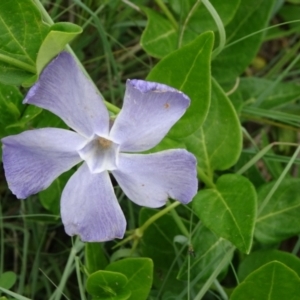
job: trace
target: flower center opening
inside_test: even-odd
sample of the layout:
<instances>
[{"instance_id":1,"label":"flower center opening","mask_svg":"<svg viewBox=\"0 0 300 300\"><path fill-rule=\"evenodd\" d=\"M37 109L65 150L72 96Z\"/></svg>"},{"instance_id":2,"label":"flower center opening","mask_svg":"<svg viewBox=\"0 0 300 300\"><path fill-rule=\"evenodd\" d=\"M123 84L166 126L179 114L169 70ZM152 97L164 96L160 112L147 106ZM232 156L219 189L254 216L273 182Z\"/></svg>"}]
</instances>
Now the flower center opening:
<instances>
[{"instance_id":1,"label":"flower center opening","mask_svg":"<svg viewBox=\"0 0 300 300\"><path fill-rule=\"evenodd\" d=\"M105 138L101 137L98 138L98 143L100 144L101 148L102 148L106 149L110 147L112 143L113 142Z\"/></svg>"}]
</instances>

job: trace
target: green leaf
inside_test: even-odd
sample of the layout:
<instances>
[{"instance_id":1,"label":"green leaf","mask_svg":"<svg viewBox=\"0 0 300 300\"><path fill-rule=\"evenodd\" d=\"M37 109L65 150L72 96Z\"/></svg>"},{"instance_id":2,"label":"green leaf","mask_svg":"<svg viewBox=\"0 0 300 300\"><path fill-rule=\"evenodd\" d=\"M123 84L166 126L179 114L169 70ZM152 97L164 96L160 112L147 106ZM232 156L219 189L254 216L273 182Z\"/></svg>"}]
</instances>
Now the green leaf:
<instances>
[{"instance_id":1,"label":"green leaf","mask_svg":"<svg viewBox=\"0 0 300 300\"><path fill-rule=\"evenodd\" d=\"M142 256L152 258L154 265L154 286L158 287L158 288L164 285L164 289L179 292L184 288L184 285L176 279L179 269L177 264L173 265L174 260L176 260L176 254L174 246L174 240L175 236L182 234L173 218L169 215L164 215L148 227L146 231L145 231L141 240L141 246ZM140 210L139 221L139 227L143 224L152 216L158 212L157 210L143 208ZM172 264L174 268L171 268Z\"/></svg>"},{"instance_id":2,"label":"green leaf","mask_svg":"<svg viewBox=\"0 0 300 300\"><path fill-rule=\"evenodd\" d=\"M36 65L38 75L48 63L58 54L64 49L66 45L78 35L83 32L80 26L70 23L64 22L60 22L62 23L57 23L51 26L48 34L44 40L40 48L37 56Z\"/></svg>"},{"instance_id":3,"label":"green leaf","mask_svg":"<svg viewBox=\"0 0 300 300\"><path fill-rule=\"evenodd\" d=\"M206 227L204 226L199 226L199 229L193 234L190 247L193 249L193 254L186 256L185 260L180 270L178 275L178 279L183 280L188 280L188 273L190 273L190 278L197 278L197 282L205 282L213 272L220 263L222 259L232 246L232 244L226 240L217 236Z\"/></svg>"},{"instance_id":4,"label":"green leaf","mask_svg":"<svg viewBox=\"0 0 300 300\"><path fill-rule=\"evenodd\" d=\"M300 279L296 273L285 265L277 261L273 261L263 266L252 273L234 290L229 300L247 300L251 299L268 300L281 300L285 299L294 300L299 300L300 298L299 289L300 291Z\"/></svg>"},{"instance_id":5,"label":"green leaf","mask_svg":"<svg viewBox=\"0 0 300 300\"><path fill-rule=\"evenodd\" d=\"M239 175L233 174L227 174L222 176L217 180L216 189L207 189L199 191L193 202L193 207L196 214L204 224L206 226L218 235L230 241L241 251L245 253L249 253L252 243L255 220L256 212L256 190L248 179Z\"/></svg>"},{"instance_id":6,"label":"green leaf","mask_svg":"<svg viewBox=\"0 0 300 300\"><path fill-rule=\"evenodd\" d=\"M211 103L208 114L204 123L195 133L181 140L186 146L188 150L192 152L197 157L198 163L198 167L202 169L207 175L212 176L214 170L225 170L235 164L239 157L242 147L242 137L239 120L235 111L230 101L224 93L220 86L213 79L212 84L212 94Z\"/></svg>"},{"instance_id":7,"label":"green leaf","mask_svg":"<svg viewBox=\"0 0 300 300\"><path fill-rule=\"evenodd\" d=\"M300 233L300 224L299 220L300 210L300 192L299 194L300 179L294 178L283 180L264 208L258 216L256 223L255 234L255 238L264 243L276 243ZM272 182L263 186L258 192L258 207L260 207L266 197L276 182Z\"/></svg>"},{"instance_id":8,"label":"green leaf","mask_svg":"<svg viewBox=\"0 0 300 300\"><path fill-rule=\"evenodd\" d=\"M103 244L102 243L94 242L92 243L86 243L85 246L85 264L87 269L89 273L92 273L105 268L108 264L108 261L104 253L103 246L102 248Z\"/></svg>"},{"instance_id":9,"label":"green leaf","mask_svg":"<svg viewBox=\"0 0 300 300\"><path fill-rule=\"evenodd\" d=\"M35 65L37 54L41 44L49 30L49 26L48 26L42 22L40 12L31 0L13 0L7 1L1 1L0 8L0 81L4 83L16 85L20 84L25 80L30 78L36 71Z\"/></svg>"},{"instance_id":10,"label":"green leaf","mask_svg":"<svg viewBox=\"0 0 300 300\"><path fill-rule=\"evenodd\" d=\"M147 25L141 37L141 45L146 52L154 57L161 58L172 52L177 48L178 34L176 30L170 22L163 17L158 13L151 9L147 8L143 8L143 10L146 14L148 19Z\"/></svg>"},{"instance_id":11,"label":"green leaf","mask_svg":"<svg viewBox=\"0 0 300 300\"><path fill-rule=\"evenodd\" d=\"M172 53L160 61L151 71L147 77L147 80L163 83L171 86L180 90L189 96L191 100L191 104L184 116L173 126L168 135L169 137L176 138L184 137L192 133L201 126L207 114L210 102L210 59L213 42L213 32L208 32L203 34L191 43Z\"/></svg>"},{"instance_id":12,"label":"green leaf","mask_svg":"<svg viewBox=\"0 0 300 300\"><path fill-rule=\"evenodd\" d=\"M151 259L147 258L126 258L112 263L105 268L109 271L119 272L123 274L128 278L128 282L126 286L131 291L131 295L127 300L146 300L150 291L152 285L153 277L153 263Z\"/></svg>"},{"instance_id":13,"label":"green leaf","mask_svg":"<svg viewBox=\"0 0 300 300\"><path fill-rule=\"evenodd\" d=\"M238 273L239 279L242 281L251 273L256 270L263 265L270 262L275 260L280 262L284 264L288 267L296 272L300 277L300 259L294 255L287 252L276 250L264 250L258 251L252 253L243 260L239 266Z\"/></svg>"},{"instance_id":14,"label":"green leaf","mask_svg":"<svg viewBox=\"0 0 300 300\"><path fill-rule=\"evenodd\" d=\"M7 271L9 272L5 272L0 275L0 287L6 289L11 289L14 285L17 279L17 275L13 272L11 271Z\"/></svg>"},{"instance_id":15,"label":"green leaf","mask_svg":"<svg viewBox=\"0 0 300 300\"><path fill-rule=\"evenodd\" d=\"M219 83L229 82L233 82L232 87L236 79L252 61L259 49L263 39L264 33L256 34L224 49L216 58L212 63L212 73ZM254 1L250 0L243 0L240 5L233 19L226 28L227 40L227 44L231 43L247 36L248 35L267 27L273 6L274 0L264 1L266 0L258 0Z\"/></svg>"},{"instance_id":16,"label":"green leaf","mask_svg":"<svg viewBox=\"0 0 300 300\"><path fill-rule=\"evenodd\" d=\"M241 93L244 102L255 102L257 98L266 90L272 87L271 93L264 99L260 106L262 108L269 109L282 106L288 103L299 99L300 89L300 85L295 83L289 82L284 82L278 83L274 86L274 82L263 78L250 77L248 78L242 78L240 81L239 86L235 93Z\"/></svg>"},{"instance_id":17,"label":"green leaf","mask_svg":"<svg viewBox=\"0 0 300 300\"><path fill-rule=\"evenodd\" d=\"M128 280L126 276L120 273L108 271L101 271L103 270L95 272L88 277L86 285L86 289L89 294L93 296L93 299L110 300L124 300L129 299L131 294L130 290L126 287Z\"/></svg>"}]
</instances>

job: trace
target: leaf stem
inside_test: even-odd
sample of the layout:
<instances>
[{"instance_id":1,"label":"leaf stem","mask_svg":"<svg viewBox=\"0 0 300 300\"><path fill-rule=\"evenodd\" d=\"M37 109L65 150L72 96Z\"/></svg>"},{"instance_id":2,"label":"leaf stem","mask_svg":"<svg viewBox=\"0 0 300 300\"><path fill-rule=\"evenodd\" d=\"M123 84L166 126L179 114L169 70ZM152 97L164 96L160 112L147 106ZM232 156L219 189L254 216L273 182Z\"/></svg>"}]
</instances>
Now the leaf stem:
<instances>
[{"instance_id":1,"label":"leaf stem","mask_svg":"<svg viewBox=\"0 0 300 300\"><path fill-rule=\"evenodd\" d=\"M137 229L138 231L141 235L142 236L144 231L153 223L158 219L173 209L181 204L180 202L176 201L174 202L163 209L148 219L142 226Z\"/></svg>"},{"instance_id":2,"label":"leaf stem","mask_svg":"<svg viewBox=\"0 0 300 300\"><path fill-rule=\"evenodd\" d=\"M186 236L189 240L190 238L190 234L183 222L179 215L178 214L175 209L172 209L170 212L175 222L180 230L184 236ZM170 206L171 204L168 200L167 206Z\"/></svg>"},{"instance_id":3,"label":"leaf stem","mask_svg":"<svg viewBox=\"0 0 300 300\"><path fill-rule=\"evenodd\" d=\"M215 188L215 185L211 179L211 178L208 177L200 168L201 167L197 167L197 170L198 176L202 182L204 182L207 187L211 188Z\"/></svg>"},{"instance_id":4,"label":"leaf stem","mask_svg":"<svg viewBox=\"0 0 300 300\"><path fill-rule=\"evenodd\" d=\"M177 30L178 28L178 24L174 17L168 8L164 3L162 0L155 0L156 4L160 7L166 16L172 24L175 29Z\"/></svg>"},{"instance_id":5,"label":"leaf stem","mask_svg":"<svg viewBox=\"0 0 300 300\"><path fill-rule=\"evenodd\" d=\"M0 61L7 63L11 65L19 68L34 74L36 73L36 68L34 66L21 61L5 55L1 54L0 55Z\"/></svg>"}]
</instances>

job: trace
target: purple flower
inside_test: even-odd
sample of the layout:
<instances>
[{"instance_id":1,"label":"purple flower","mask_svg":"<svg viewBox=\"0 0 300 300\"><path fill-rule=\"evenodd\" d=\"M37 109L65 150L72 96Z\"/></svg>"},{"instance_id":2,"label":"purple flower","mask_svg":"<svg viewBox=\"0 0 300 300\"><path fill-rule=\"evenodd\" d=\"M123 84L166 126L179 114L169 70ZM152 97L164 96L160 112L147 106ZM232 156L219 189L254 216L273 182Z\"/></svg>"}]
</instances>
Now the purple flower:
<instances>
[{"instance_id":1,"label":"purple flower","mask_svg":"<svg viewBox=\"0 0 300 300\"><path fill-rule=\"evenodd\" d=\"M29 91L23 103L33 104L52 112L61 118L73 131L55 128L45 128L27 131L20 134L3 138L3 160L5 172L9 187L18 198L23 199L46 188L61 174L83 161L83 163L65 185L61 198L61 215L65 230L70 235L79 235L83 241L104 241L123 237L126 227L126 221L115 195L109 176L109 172L113 175L128 198L139 205L150 207L159 207L164 205L169 197L175 199L185 204L191 201L197 190L196 159L192 154L183 149L169 150L151 154L135 154L135 152L149 150L160 142L177 120L182 116L189 105L190 101L186 95L166 85L140 80L127 80L123 108L112 125L108 113L101 97L96 91L93 85L83 74L70 54L63 52L45 68L39 80Z\"/></svg>"}]
</instances>

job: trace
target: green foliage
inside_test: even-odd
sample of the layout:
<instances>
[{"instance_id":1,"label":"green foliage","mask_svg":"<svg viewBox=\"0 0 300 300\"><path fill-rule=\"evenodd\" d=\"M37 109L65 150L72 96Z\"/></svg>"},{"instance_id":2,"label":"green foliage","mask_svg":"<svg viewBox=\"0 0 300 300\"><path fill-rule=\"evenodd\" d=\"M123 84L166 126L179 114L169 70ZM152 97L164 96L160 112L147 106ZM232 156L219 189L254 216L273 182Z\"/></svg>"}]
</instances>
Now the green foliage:
<instances>
[{"instance_id":1,"label":"green foliage","mask_svg":"<svg viewBox=\"0 0 300 300\"><path fill-rule=\"evenodd\" d=\"M300 232L299 216L300 210L299 188L300 180L296 178L291 178L283 181L266 204L264 201L276 183L272 182L264 185L258 192L258 207L262 209L257 218L255 232L255 237L260 241L264 243L277 243ZM263 203L265 205L261 207Z\"/></svg>"},{"instance_id":2,"label":"green foliage","mask_svg":"<svg viewBox=\"0 0 300 300\"><path fill-rule=\"evenodd\" d=\"M0 23L0 38L1 42L0 49L0 82L7 84L19 85L23 83L27 85L34 82L44 66L65 47L65 45L81 32L80 26L66 23L55 24L51 27L43 22L40 13L38 9L31 0L27 0L21 1L13 0L1 2Z\"/></svg>"},{"instance_id":3,"label":"green foliage","mask_svg":"<svg viewBox=\"0 0 300 300\"><path fill-rule=\"evenodd\" d=\"M235 111L229 100L220 86L213 79L212 84L212 91L211 102L208 114L204 123L198 130L191 135L183 139L182 142L186 145L187 149L196 155L198 161L198 165L204 172L210 176L212 176L214 170L226 170L236 163L240 154L242 146L242 136L239 121Z\"/></svg>"},{"instance_id":4,"label":"green foliage","mask_svg":"<svg viewBox=\"0 0 300 300\"><path fill-rule=\"evenodd\" d=\"M90 274L102 269L106 269L105 268L108 264L108 262L104 252L104 250L100 243L94 242L96 243L86 243L85 248L85 265L87 269L87 270Z\"/></svg>"},{"instance_id":5,"label":"green foliage","mask_svg":"<svg viewBox=\"0 0 300 300\"><path fill-rule=\"evenodd\" d=\"M300 299L299 291L300 283L300 278L293 270L289 268L285 265L277 261L273 261L263 266L252 273L236 288L230 298L230 300L262 299L260 300L269 299L274 300L291 299L296 300Z\"/></svg>"},{"instance_id":6,"label":"green foliage","mask_svg":"<svg viewBox=\"0 0 300 300\"><path fill-rule=\"evenodd\" d=\"M294 255L287 252L276 250L262 250L253 252L243 260L239 267L238 272L239 279L242 281L250 274L254 271L260 268L260 266L264 265L272 261L276 261L280 262L284 264L291 269L295 271L300 278L300 259Z\"/></svg>"},{"instance_id":7,"label":"green foliage","mask_svg":"<svg viewBox=\"0 0 300 300\"><path fill-rule=\"evenodd\" d=\"M115 300L124 300L129 299L131 294L130 289L126 287L128 280L126 276L118 272L104 271L101 270L94 273L89 276L87 282L86 287L88 294L92 295L92 299Z\"/></svg>"},{"instance_id":8,"label":"green foliage","mask_svg":"<svg viewBox=\"0 0 300 300\"><path fill-rule=\"evenodd\" d=\"M226 28L227 42L228 47L212 62L212 73L219 83L230 82L234 82L236 78L240 75L251 62L256 54L262 42L264 32L261 32L245 39L248 35L265 28L270 20L274 0L267 1L261 0L251 1L253 0L243 0L240 5L236 13L234 18ZM232 45L229 44L237 41L240 41Z\"/></svg>"},{"instance_id":9,"label":"green foliage","mask_svg":"<svg viewBox=\"0 0 300 300\"><path fill-rule=\"evenodd\" d=\"M179 272L178 277L181 280L188 280L188 276L191 278L197 278L197 281L203 283L206 281L220 263L223 257L228 250L232 247L231 243L210 231L207 227L203 226L199 226L195 233L193 234L190 247L192 247L193 251L190 255L185 257L185 260Z\"/></svg>"},{"instance_id":10,"label":"green foliage","mask_svg":"<svg viewBox=\"0 0 300 300\"><path fill-rule=\"evenodd\" d=\"M126 286L132 292L128 300L146 300L150 291L152 285L153 275L153 264L151 259L147 258L128 258L112 263L107 266L106 270L110 271L119 272L123 274L128 278L128 282Z\"/></svg>"},{"instance_id":11,"label":"green foliage","mask_svg":"<svg viewBox=\"0 0 300 300\"><path fill-rule=\"evenodd\" d=\"M1 288L10 289L13 287L16 282L17 278L17 275L13 272L11 271L7 271L9 272L5 272L0 275L0 286Z\"/></svg>"},{"instance_id":12,"label":"green foliage","mask_svg":"<svg viewBox=\"0 0 300 300\"><path fill-rule=\"evenodd\" d=\"M238 175L232 174L222 175L217 181L215 189L206 189L199 192L194 199L193 206L195 212L205 225L218 235L229 240L242 252L249 253L252 243L256 211L256 192L252 184L248 179Z\"/></svg>"}]
</instances>

